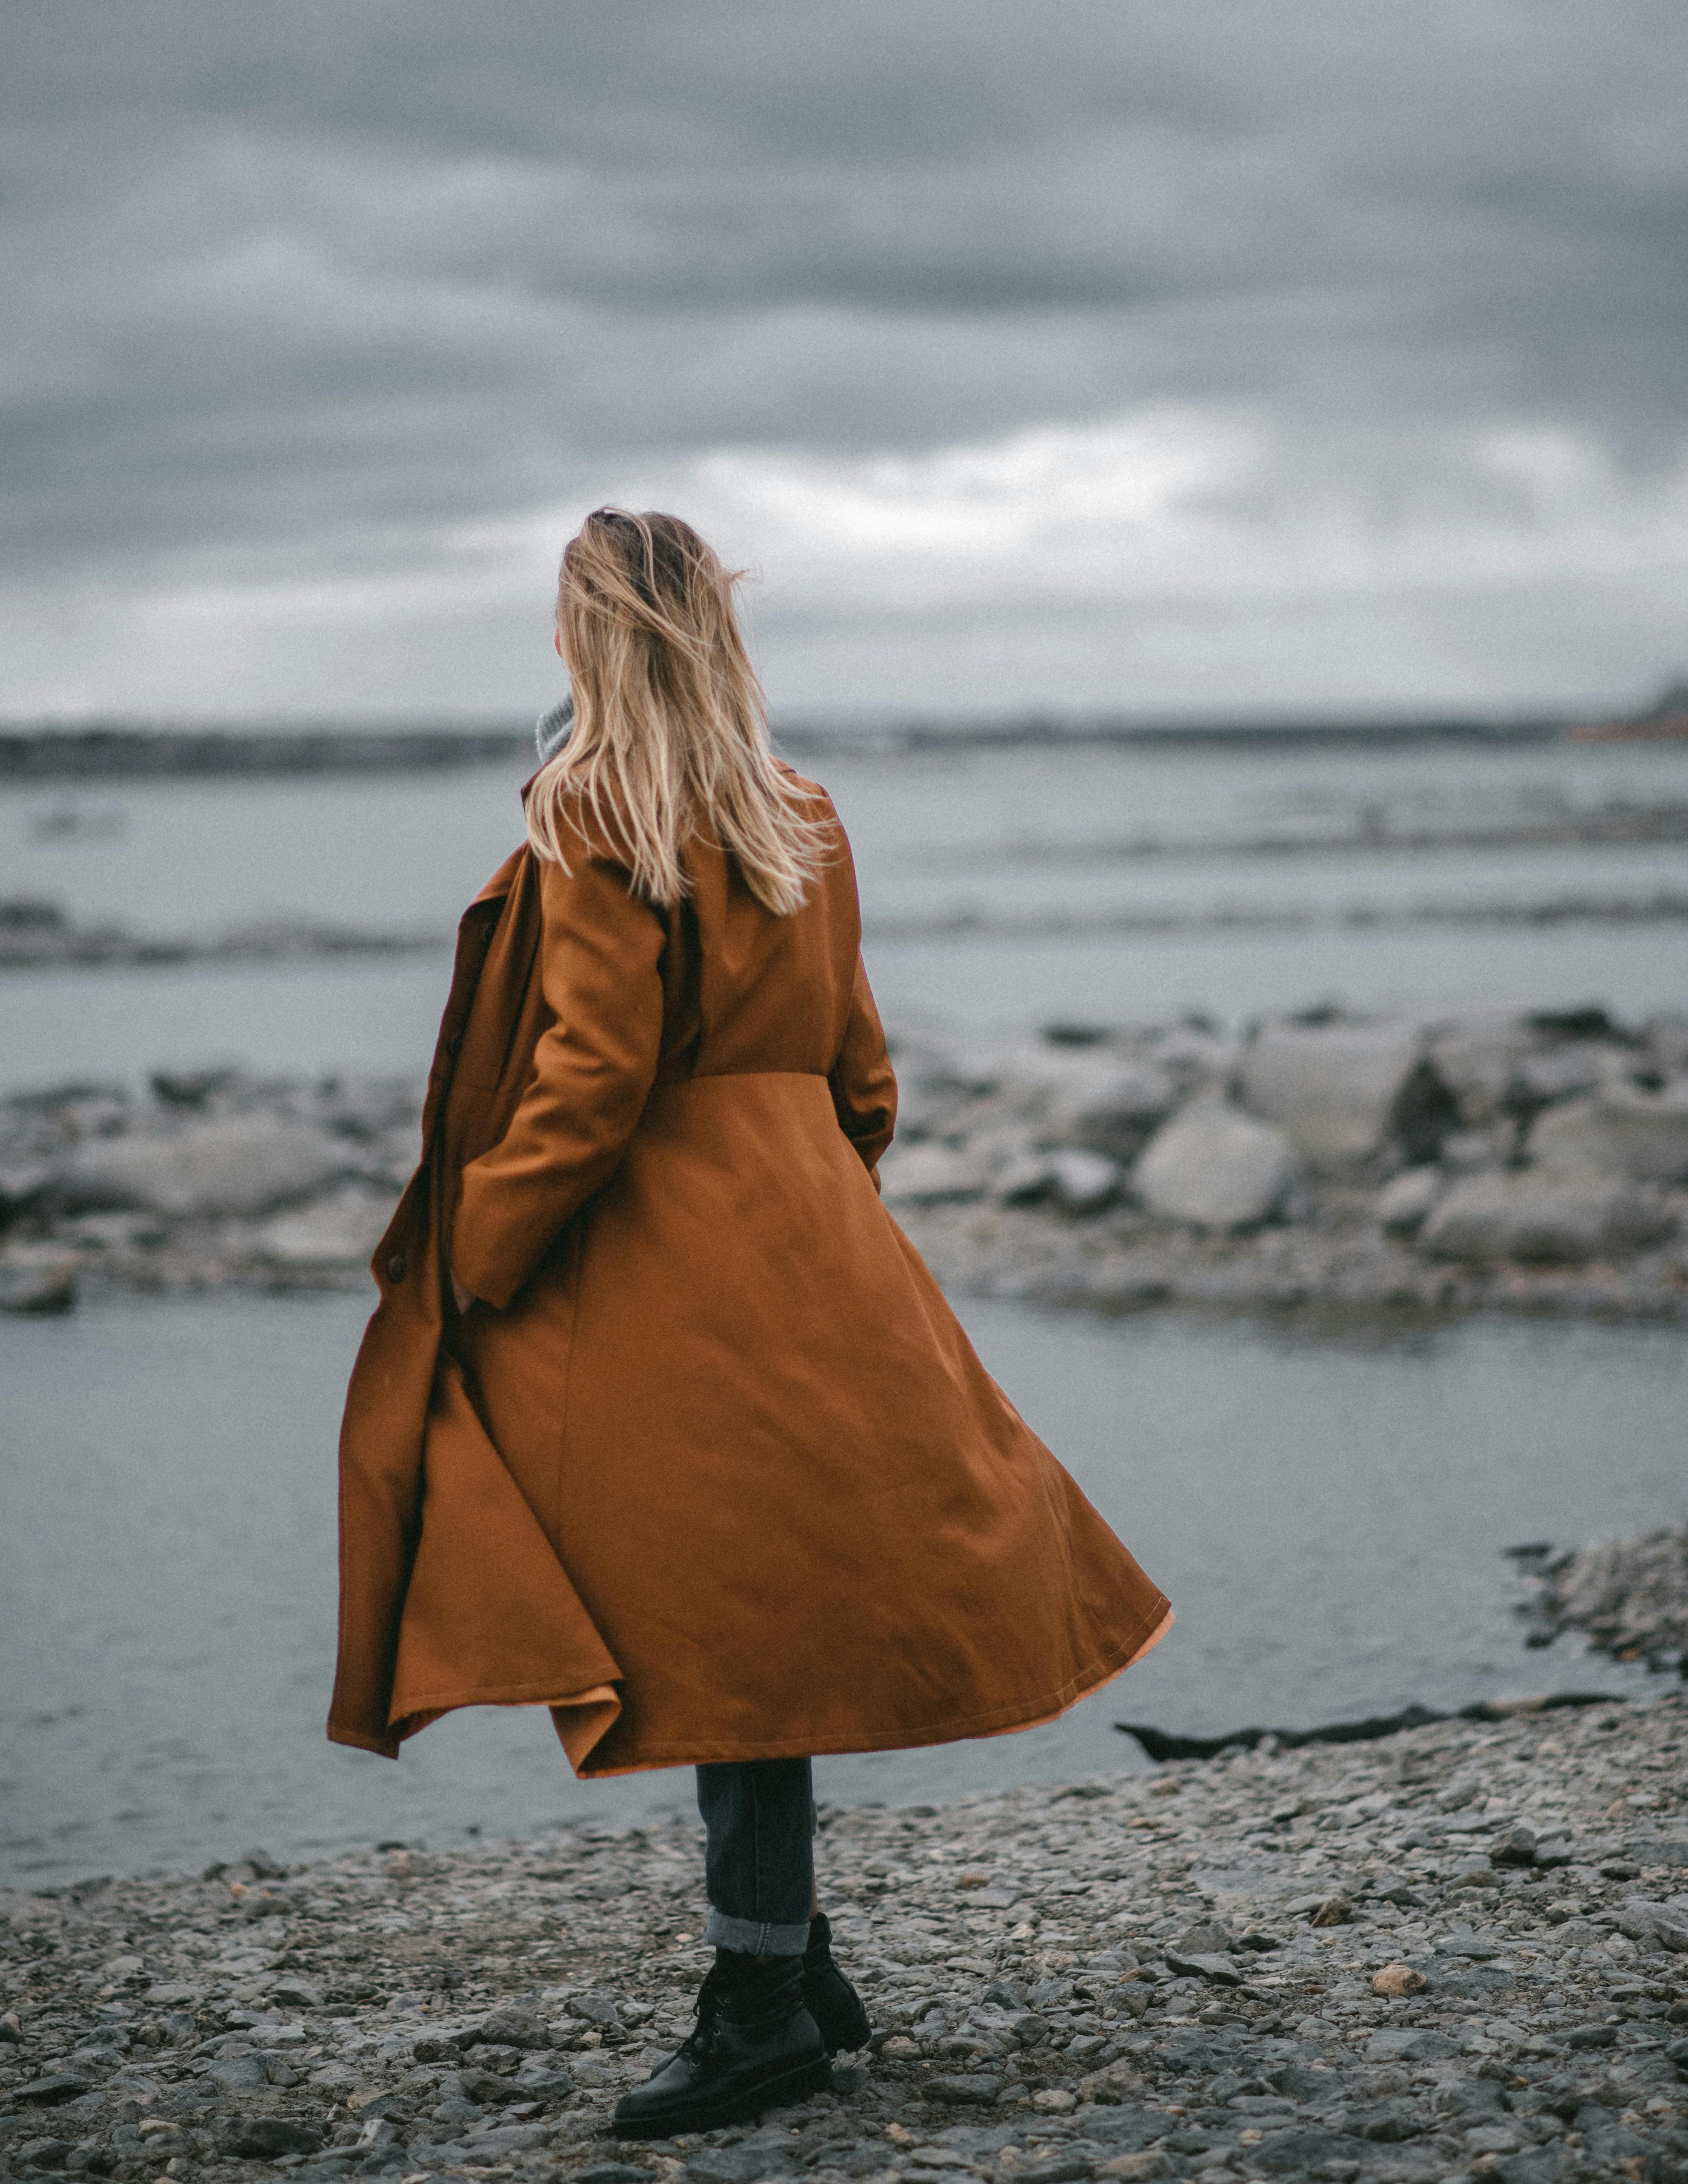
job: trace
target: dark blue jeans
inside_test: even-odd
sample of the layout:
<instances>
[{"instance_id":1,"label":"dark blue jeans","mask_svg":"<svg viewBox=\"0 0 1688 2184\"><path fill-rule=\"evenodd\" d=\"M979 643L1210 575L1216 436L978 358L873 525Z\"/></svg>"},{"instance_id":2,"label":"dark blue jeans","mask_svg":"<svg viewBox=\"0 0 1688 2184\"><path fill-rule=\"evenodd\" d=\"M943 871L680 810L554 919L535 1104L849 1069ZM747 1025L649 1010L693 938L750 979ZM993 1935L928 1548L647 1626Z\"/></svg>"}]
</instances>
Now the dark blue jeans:
<instances>
[{"instance_id":1,"label":"dark blue jeans","mask_svg":"<svg viewBox=\"0 0 1688 2184\"><path fill-rule=\"evenodd\" d=\"M760 1955L801 1955L807 1944L813 1893L813 1839L815 1815L811 1762L805 1758L698 1765L698 1802L706 1829L705 1875L710 1916L703 1938L717 1947Z\"/></svg>"}]
</instances>

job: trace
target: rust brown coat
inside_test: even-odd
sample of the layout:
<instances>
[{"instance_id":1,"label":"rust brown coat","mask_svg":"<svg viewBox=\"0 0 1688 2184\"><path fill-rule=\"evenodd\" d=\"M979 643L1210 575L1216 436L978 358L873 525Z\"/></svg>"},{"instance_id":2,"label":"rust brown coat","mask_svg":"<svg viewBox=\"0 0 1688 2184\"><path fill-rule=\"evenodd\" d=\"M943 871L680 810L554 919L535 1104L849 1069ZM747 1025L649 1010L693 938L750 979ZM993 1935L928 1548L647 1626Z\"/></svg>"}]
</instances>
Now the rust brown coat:
<instances>
[{"instance_id":1,"label":"rust brown coat","mask_svg":"<svg viewBox=\"0 0 1688 2184\"><path fill-rule=\"evenodd\" d=\"M840 826L837 855L801 911L783 919L761 910L718 850L694 849L692 900L666 914L638 900L603 838L565 872L519 850L465 912L423 1121L423 1157L373 1262L382 1295L351 1378L341 1443L341 1621L330 1737L384 1753L451 1708L543 1703L577 1773L590 1776L678 1763L909 1747L1010 1730L1051 1719L1145 1652L1171 1621L1167 1603L990 1379L918 1256L878 1200L875 1168L894 1127L895 1084L861 961L855 878ZM448 1263L482 1302L460 1319L448 1305Z\"/></svg>"}]
</instances>

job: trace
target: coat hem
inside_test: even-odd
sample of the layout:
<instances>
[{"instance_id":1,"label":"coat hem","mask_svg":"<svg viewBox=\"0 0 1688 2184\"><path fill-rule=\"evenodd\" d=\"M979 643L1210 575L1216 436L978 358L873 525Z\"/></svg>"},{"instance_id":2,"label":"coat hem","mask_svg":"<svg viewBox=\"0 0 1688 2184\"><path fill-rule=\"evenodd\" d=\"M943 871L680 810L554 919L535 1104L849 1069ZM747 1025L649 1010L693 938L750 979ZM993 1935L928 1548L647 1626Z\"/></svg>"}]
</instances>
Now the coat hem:
<instances>
[{"instance_id":1,"label":"coat hem","mask_svg":"<svg viewBox=\"0 0 1688 2184\"><path fill-rule=\"evenodd\" d=\"M790 1736L766 1741L735 1741L715 1747L693 1743L649 1748L638 1758L609 1764L577 1766L577 1777L587 1781L684 1765L721 1763L799 1756L822 1757L880 1751L921 1748L953 1741L1012 1734L1047 1724L1109 1684L1153 1650L1175 1621L1170 1605L1164 1603L1161 1615L1138 1636L1068 1680L1057 1691L972 1715L945 1717L942 1721L915 1726L888 1736L857 1736L835 1740L824 1733L802 1741L799 1752Z\"/></svg>"},{"instance_id":2,"label":"coat hem","mask_svg":"<svg viewBox=\"0 0 1688 2184\"><path fill-rule=\"evenodd\" d=\"M1147 1632L1069 1679L1056 1692L977 1714L950 1717L885 1738L803 1739L804 1752L794 1755L791 1738L703 1748L693 1744L657 1747L638 1758L609 1766L582 1764L591 1751L567 1754L577 1779L589 1780L692 1764L719 1763L796 1756L833 1756L870 1751L913 1749L973 1738L1011 1734L1047 1724L1117 1678L1159 1645L1175 1619L1169 1603ZM397 1759L401 1743L448 1713L474 1706L545 1706L555 1713L575 1708L613 1707L619 1714L621 1700L612 1686L604 1685L559 1696L553 1681L545 1680L474 1690L418 1694L383 1737L329 1723L329 1741ZM613 1727L614 1713L590 1741L595 1746Z\"/></svg>"},{"instance_id":3,"label":"coat hem","mask_svg":"<svg viewBox=\"0 0 1688 2184\"><path fill-rule=\"evenodd\" d=\"M464 1691L460 1689L417 1694L402 1710L395 1709L391 1724L395 1734L400 1733L400 1724L424 1712L435 1719L443 1713L471 1706L537 1704L562 1706L602 1702L606 1696L615 1696L608 1680L593 1686L558 1693L554 1678Z\"/></svg>"},{"instance_id":4,"label":"coat hem","mask_svg":"<svg viewBox=\"0 0 1688 2184\"><path fill-rule=\"evenodd\" d=\"M395 1759L398 1757L400 1740L395 1733L384 1737L348 1728L331 1721L326 1729L327 1741L349 1747L367 1751L380 1756Z\"/></svg>"},{"instance_id":5,"label":"coat hem","mask_svg":"<svg viewBox=\"0 0 1688 2184\"><path fill-rule=\"evenodd\" d=\"M415 1736L446 1713L472 1706L544 1707L549 1711L555 1732L577 1778L593 1751L611 1730L622 1713L622 1702L613 1681L606 1680L558 1692L555 1679L499 1685L465 1692L460 1689L418 1695L401 1714L395 1711L390 1721L391 1735L402 1741Z\"/></svg>"},{"instance_id":6,"label":"coat hem","mask_svg":"<svg viewBox=\"0 0 1688 2184\"><path fill-rule=\"evenodd\" d=\"M861 1752L917 1748L971 1738L1011 1734L1048 1723L1110 1683L1153 1650L1173 1624L1174 1614L1167 1604L1157 1621L1141 1635L1068 1680L1056 1693L978 1714L950 1718L889 1738L804 1739L805 1752L794 1755L791 1738L702 1749L694 1745L664 1747L621 1764L593 1766L568 1755L577 1780L592 1780L689 1764L714 1763L796 1756L834 1756ZM397 1759L402 1742L448 1713L477 1705L543 1706L556 1710L620 1703L612 1686L599 1686L558 1696L553 1682L545 1680L419 1696L383 1737L329 1723L329 1741ZM609 1733L614 1717L592 1741Z\"/></svg>"}]
</instances>

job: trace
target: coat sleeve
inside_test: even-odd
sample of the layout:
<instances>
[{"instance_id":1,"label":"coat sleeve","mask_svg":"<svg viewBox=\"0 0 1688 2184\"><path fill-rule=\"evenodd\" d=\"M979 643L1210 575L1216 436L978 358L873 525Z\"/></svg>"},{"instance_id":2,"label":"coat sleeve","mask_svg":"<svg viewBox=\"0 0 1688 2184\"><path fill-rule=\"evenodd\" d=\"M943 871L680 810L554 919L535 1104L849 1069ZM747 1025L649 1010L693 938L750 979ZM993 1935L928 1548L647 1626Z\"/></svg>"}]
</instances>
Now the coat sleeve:
<instances>
[{"instance_id":1,"label":"coat sleeve","mask_svg":"<svg viewBox=\"0 0 1688 2184\"><path fill-rule=\"evenodd\" d=\"M541 866L542 934L538 964L543 998L553 1020L538 1040L532 1072L510 1123L499 1143L465 1167L452 1233L451 1270L475 1296L502 1309L524 1284L565 1223L613 1173L643 1111L658 1064L663 1017L660 961L666 934L662 918L629 891L625 873L608 859L582 857L571 873L549 862Z\"/></svg>"},{"instance_id":2,"label":"coat sleeve","mask_svg":"<svg viewBox=\"0 0 1688 2184\"><path fill-rule=\"evenodd\" d=\"M838 1125L853 1145L877 1186L877 1165L894 1135L898 1089L880 1019L861 955L858 950L849 1016L842 1046L828 1080Z\"/></svg>"}]
</instances>

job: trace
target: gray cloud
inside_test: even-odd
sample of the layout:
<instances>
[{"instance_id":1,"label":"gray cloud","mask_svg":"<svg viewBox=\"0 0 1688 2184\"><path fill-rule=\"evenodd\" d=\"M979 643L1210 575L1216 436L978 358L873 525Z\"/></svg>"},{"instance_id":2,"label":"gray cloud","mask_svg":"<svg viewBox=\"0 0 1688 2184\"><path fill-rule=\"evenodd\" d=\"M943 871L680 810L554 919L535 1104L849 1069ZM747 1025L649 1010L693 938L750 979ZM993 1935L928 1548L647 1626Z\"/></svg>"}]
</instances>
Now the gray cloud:
<instances>
[{"instance_id":1,"label":"gray cloud","mask_svg":"<svg viewBox=\"0 0 1688 2184\"><path fill-rule=\"evenodd\" d=\"M258 11L192 0L60 0L0 18L7 330L0 337L0 453L10 484L0 564L49 619L54 590L167 591L214 568L229 582L438 566L440 529L502 521L724 446L903 455L1172 402L1251 412L1369 452L1336 485L1378 513L1423 495L1422 435L1524 426L1591 437L1640 482L1680 461L1688 418L1680 363L1688 292L1688 20L1675 5L1620 0L1598 16L1564 0L1308 0L1291 10L1223 0L1172 10L1145 0L1067 0L1051 11L995 0L716 0L468 8L459 0L285 0ZM57 689L44 640L5 710Z\"/></svg>"}]
</instances>

